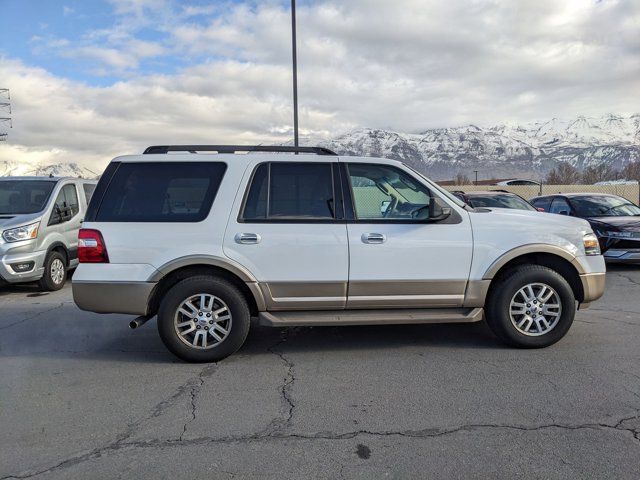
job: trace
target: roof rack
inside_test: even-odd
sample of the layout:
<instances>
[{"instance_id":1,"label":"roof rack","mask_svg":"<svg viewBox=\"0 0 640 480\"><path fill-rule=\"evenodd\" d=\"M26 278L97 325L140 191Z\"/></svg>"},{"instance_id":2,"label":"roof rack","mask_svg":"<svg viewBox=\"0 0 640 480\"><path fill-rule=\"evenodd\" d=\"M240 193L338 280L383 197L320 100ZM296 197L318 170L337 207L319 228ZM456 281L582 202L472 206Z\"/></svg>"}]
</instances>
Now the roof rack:
<instances>
[{"instance_id":1,"label":"roof rack","mask_svg":"<svg viewBox=\"0 0 640 480\"><path fill-rule=\"evenodd\" d=\"M195 153L199 151L215 152L220 153L255 152L284 153L307 153L319 155L330 155L334 156L338 154L327 148L321 147L305 147L283 146L253 146L231 145L167 145L163 146L151 146L146 148L143 154L165 154L169 152L186 152Z\"/></svg>"}]
</instances>

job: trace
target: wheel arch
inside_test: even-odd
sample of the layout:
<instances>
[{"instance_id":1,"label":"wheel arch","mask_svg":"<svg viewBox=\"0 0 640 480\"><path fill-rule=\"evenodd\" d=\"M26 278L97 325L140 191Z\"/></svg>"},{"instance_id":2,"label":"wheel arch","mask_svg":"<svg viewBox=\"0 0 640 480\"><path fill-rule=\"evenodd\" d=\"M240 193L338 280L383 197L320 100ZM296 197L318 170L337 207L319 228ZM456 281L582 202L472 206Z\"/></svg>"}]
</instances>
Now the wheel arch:
<instances>
[{"instance_id":1,"label":"wheel arch","mask_svg":"<svg viewBox=\"0 0 640 480\"><path fill-rule=\"evenodd\" d=\"M149 299L148 316L156 315L161 300L166 292L180 281L195 275L210 275L223 278L237 287L245 297L249 305L251 316L257 316L258 312L266 310L264 298L254 277L243 267L227 260L216 257L208 257L190 256L175 260L161 267L148 281L158 282Z\"/></svg>"},{"instance_id":2,"label":"wheel arch","mask_svg":"<svg viewBox=\"0 0 640 480\"><path fill-rule=\"evenodd\" d=\"M512 250L495 261L486 272L483 278L491 280L488 293L489 294L496 281L503 276L506 272L519 265L530 264L541 265L556 271L565 278L573 290L575 298L581 303L584 299L584 290L580 275L585 273L579 263L575 261L575 256L562 248L550 245L542 245L535 248L528 246Z\"/></svg>"},{"instance_id":3,"label":"wheel arch","mask_svg":"<svg viewBox=\"0 0 640 480\"><path fill-rule=\"evenodd\" d=\"M45 258L52 252L55 251L61 253L65 258L67 268L70 264L71 259L69 250L64 243L59 241L55 241L50 245L48 246Z\"/></svg>"}]
</instances>

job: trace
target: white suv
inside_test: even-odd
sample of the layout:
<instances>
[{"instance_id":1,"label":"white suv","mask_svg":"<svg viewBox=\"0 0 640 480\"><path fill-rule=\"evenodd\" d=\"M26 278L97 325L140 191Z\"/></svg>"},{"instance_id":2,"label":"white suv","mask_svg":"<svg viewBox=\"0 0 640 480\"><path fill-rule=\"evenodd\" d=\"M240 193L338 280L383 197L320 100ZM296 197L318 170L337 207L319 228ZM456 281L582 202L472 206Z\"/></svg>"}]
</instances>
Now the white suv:
<instances>
[{"instance_id":1,"label":"white suv","mask_svg":"<svg viewBox=\"0 0 640 480\"><path fill-rule=\"evenodd\" d=\"M79 235L79 256L81 263L73 279L74 300L81 309L101 313L121 313L139 315L131 324L134 328L157 314L159 334L168 349L183 360L199 362L217 361L235 352L245 342L252 316L271 326L437 323L486 321L497 336L511 345L528 348L545 347L561 339L571 326L577 305L584 307L604 294L605 264L596 239L587 221L531 211L471 208L402 162L385 159L338 156L324 148L199 146L149 147L144 154L114 158L101 177Z\"/></svg>"}]
</instances>

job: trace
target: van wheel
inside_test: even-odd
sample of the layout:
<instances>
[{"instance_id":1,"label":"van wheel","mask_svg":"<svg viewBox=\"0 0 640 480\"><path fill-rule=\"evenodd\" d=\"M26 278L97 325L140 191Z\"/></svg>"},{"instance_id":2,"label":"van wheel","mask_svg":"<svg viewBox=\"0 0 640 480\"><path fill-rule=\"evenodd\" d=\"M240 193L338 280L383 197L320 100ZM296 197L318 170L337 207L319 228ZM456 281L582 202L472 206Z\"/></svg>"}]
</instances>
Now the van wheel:
<instances>
[{"instance_id":1,"label":"van wheel","mask_svg":"<svg viewBox=\"0 0 640 480\"><path fill-rule=\"evenodd\" d=\"M486 321L493 332L502 340L510 345L521 348L537 348L546 347L557 342L567 333L574 319L576 307L574 293L567 280L554 270L540 265L522 265L513 269L500 278L491 288L486 306Z\"/></svg>"},{"instance_id":2,"label":"van wheel","mask_svg":"<svg viewBox=\"0 0 640 480\"><path fill-rule=\"evenodd\" d=\"M47 256L44 263L44 271L43 276L39 281L40 288L44 291L53 291L60 290L65 284L67 277L66 259L64 255L56 251L51 251Z\"/></svg>"},{"instance_id":3,"label":"van wheel","mask_svg":"<svg viewBox=\"0 0 640 480\"><path fill-rule=\"evenodd\" d=\"M158 330L163 343L174 355L188 362L215 362L223 359L238 350L243 344L248 334L250 326L250 311L246 300L241 292L231 283L218 277L202 275L182 280L169 290L160 303L158 314Z\"/></svg>"}]
</instances>

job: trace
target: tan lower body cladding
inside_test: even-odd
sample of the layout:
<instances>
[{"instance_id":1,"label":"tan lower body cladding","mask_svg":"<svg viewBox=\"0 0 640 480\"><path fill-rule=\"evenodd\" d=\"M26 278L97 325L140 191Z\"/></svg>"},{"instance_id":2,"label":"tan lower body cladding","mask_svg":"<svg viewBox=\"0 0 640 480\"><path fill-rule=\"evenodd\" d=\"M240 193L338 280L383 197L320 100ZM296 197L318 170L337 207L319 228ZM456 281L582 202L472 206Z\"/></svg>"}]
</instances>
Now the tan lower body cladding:
<instances>
[{"instance_id":1,"label":"tan lower body cladding","mask_svg":"<svg viewBox=\"0 0 640 480\"><path fill-rule=\"evenodd\" d=\"M329 282L277 282L261 283L260 287L268 310L292 310L337 309L352 308L356 309L377 308L449 308L466 306L465 295L469 286L476 283L480 284L469 290L473 295L471 306L482 306L486 293L485 282L488 289L488 281L470 282L464 280L426 281L387 280L379 281Z\"/></svg>"}]
</instances>

